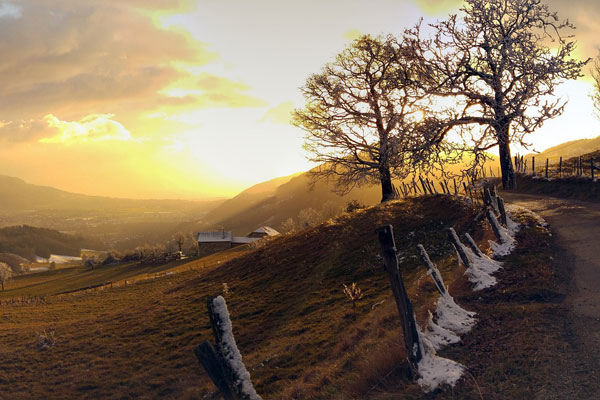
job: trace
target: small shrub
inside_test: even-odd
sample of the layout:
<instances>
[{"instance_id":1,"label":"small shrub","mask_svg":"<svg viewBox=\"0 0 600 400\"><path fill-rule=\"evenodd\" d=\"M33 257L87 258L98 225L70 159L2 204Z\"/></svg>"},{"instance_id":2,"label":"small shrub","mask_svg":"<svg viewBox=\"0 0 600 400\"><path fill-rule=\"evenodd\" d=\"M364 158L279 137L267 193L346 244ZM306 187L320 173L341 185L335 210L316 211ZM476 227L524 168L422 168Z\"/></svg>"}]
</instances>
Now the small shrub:
<instances>
[{"instance_id":1,"label":"small shrub","mask_svg":"<svg viewBox=\"0 0 600 400\"><path fill-rule=\"evenodd\" d=\"M49 328L37 333L37 345L38 349L43 350L50 348L55 346L56 342L55 334L55 330L53 328Z\"/></svg>"},{"instance_id":2,"label":"small shrub","mask_svg":"<svg viewBox=\"0 0 600 400\"><path fill-rule=\"evenodd\" d=\"M357 286L355 282L354 281L350 287L349 287L344 284L343 283L344 290L343 288L344 292L350 301L352 302L353 312L356 313L356 304L358 300L362 299L363 295L360 288Z\"/></svg>"},{"instance_id":3,"label":"small shrub","mask_svg":"<svg viewBox=\"0 0 600 400\"><path fill-rule=\"evenodd\" d=\"M349 213L357 210L365 208L365 205L362 204L356 200L352 200L348 202L346 206L346 212L350 212Z\"/></svg>"}]
</instances>

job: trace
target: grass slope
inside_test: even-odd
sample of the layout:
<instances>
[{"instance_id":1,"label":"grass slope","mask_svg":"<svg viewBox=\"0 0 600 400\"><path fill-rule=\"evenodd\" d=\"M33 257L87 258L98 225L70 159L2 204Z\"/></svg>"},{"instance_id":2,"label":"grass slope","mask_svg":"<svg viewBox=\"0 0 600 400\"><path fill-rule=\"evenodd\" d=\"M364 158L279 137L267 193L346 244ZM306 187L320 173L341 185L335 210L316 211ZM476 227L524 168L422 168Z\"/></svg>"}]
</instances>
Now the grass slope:
<instances>
[{"instance_id":1,"label":"grass slope","mask_svg":"<svg viewBox=\"0 0 600 400\"><path fill-rule=\"evenodd\" d=\"M227 298L238 343L258 389L267 398L344 398L348 392L364 392L378 380L379 369L355 376L371 362L385 369L402 361L404 357L399 338L400 329L386 275L382 269L374 227L391 222L396 228L396 238L403 254L407 283L421 304L430 303L435 290L416 260L416 244L423 242L435 258L451 253L443 227L454 226L461 232L473 228L473 215L459 203L441 197L399 202L358 212L317 228L274 240L264 247L224 263L112 290L46 298L46 304L4 305L0 318L0 354L6 368L0 380L0 392L14 399L48 396L66 398L86 397L119 398L199 398L215 390L197 363L191 349L211 335L205 309L206 296L220 293L224 282L231 288ZM342 291L342 284L354 281L363 289L365 296L355 316ZM55 333L56 345L43 351L37 345L38 333L51 330ZM419 318L425 318L425 309L418 308Z\"/></svg>"},{"instance_id":2,"label":"grass slope","mask_svg":"<svg viewBox=\"0 0 600 400\"><path fill-rule=\"evenodd\" d=\"M228 257L228 262L197 260L192 265L205 267L194 272L181 265L182 273L129 286L109 290L46 298L46 304L4 305L0 317L0 356L3 360L0 393L8 398L167 398L180 399L219 398L191 350L202 341L212 338L205 307L206 296L220 294L226 282L230 290L226 296L236 339L258 392L266 399L354 399L479 398L480 392L487 398L530 398L558 375L559 363L549 361L570 349L562 324L562 292L557 282L566 279L551 261L551 238L542 230L531 226L521 232L519 248L506 261L499 287L473 294L446 238L445 228L452 226L461 234L468 231L481 243L491 236L476 219L477 211L447 197L437 196L395 202L355 212L315 228L268 242L264 247ZM416 244L424 244L460 305L479 312L480 323L476 330L464 338L463 343L441 353L470 367L468 377L454 389L426 395L407 379L401 329L385 272L382 268L374 227L393 224L405 282L419 321L423 322L437 295L435 289L416 257ZM357 282L365 295L355 316L342 291L342 283ZM43 350L39 343L40 334L52 332L56 344Z\"/></svg>"}]
</instances>

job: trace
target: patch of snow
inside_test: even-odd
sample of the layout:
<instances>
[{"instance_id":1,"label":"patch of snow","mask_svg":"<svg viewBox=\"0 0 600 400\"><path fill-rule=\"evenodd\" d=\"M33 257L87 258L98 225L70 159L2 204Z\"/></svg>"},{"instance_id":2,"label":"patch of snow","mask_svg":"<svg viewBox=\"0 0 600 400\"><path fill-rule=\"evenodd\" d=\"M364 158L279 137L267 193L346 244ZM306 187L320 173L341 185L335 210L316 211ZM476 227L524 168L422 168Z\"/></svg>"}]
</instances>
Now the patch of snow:
<instances>
[{"instance_id":1,"label":"patch of snow","mask_svg":"<svg viewBox=\"0 0 600 400\"><path fill-rule=\"evenodd\" d=\"M466 254L472 265L471 267L466 269L465 274L469 279L470 282L474 284L473 291L478 291L496 285L497 279L491 275L502 267L502 263L491 259L486 255L479 256L471 249L461 244L463 250ZM460 257L458 257L459 261L460 263Z\"/></svg>"},{"instance_id":2,"label":"patch of snow","mask_svg":"<svg viewBox=\"0 0 600 400\"><path fill-rule=\"evenodd\" d=\"M476 322L475 313L466 310L459 306L448 292L446 292L438 298L436 310L436 324L443 329L462 334L469 332Z\"/></svg>"},{"instance_id":3,"label":"patch of snow","mask_svg":"<svg viewBox=\"0 0 600 400\"><path fill-rule=\"evenodd\" d=\"M447 385L454 386L461 377L466 368L463 365L451 360L437 356L433 343L424 335L420 335L422 346L422 358L418 364L418 372L420 376L417 382L425 391L431 391L442 385Z\"/></svg>"},{"instance_id":4,"label":"patch of snow","mask_svg":"<svg viewBox=\"0 0 600 400\"><path fill-rule=\"evenodd\" d=\"M454 344L460 342L460 337L453 332L442 327L437 324L433 321L433 315L429 311L429 316L425 330L422 332L422 336L429 340L433 346L435 350L439 350L444 347L450 344Z\"/></svg>"},{"instance_id":5,"label":"patch of snow","mask_svg":"<svg viewBox=\"0 0 600 400\"><path fill-rule=\"evenodd\" d=\"M221 353L232 368L236 379L235 385L251 400L262 400L255 390L250 379L250 375L242 361L242 356L237 347L233 334L231 321L225 300L221 295L212 300L214 313L220 316L220 319L224 325L220 327L223 333L219 346Z\"/></svg>"},{"instance_id":6,"label":"patch of snow","mask_svg":"<svg viewBox=\"0 0 600 400\"><path fill-rule=\"evenodd\" d=\"M508 204L505 209L512 214L524 214L532 218L536 221L538 225L544 227L548 227L549 225L545 220L545 219L538 214L524 207L513 204Z\"/></svg>"},{"instance_id":7,"label":"patch of snow","mask_svg":"<svg viewBox=\"0 0 600 400\"><path fill-rule=\"evenodd\" d=\"M514 233L510 231L510 230L499 225L499 229L502 243L498 243L493 241L489 241L492 251L494 256L501 257L509 255L513 250L517 241L514 238Z\"/></svg>"}]
</instances>

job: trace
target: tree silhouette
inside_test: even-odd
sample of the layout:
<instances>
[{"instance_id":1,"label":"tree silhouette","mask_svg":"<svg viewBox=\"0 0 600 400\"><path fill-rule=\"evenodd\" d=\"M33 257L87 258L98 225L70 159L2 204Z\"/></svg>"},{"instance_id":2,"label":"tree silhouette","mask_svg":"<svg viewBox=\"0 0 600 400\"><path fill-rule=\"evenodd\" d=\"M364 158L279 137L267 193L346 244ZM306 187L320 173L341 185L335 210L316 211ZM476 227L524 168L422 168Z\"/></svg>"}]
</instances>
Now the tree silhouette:
<instances>
[{"instance_id":1,"label":"tree silhouette","mask_svg":"<svg viewBox=\"0 0 600 400\"><path fill-rule=\"evenodd\" d=\"M539 0L467 0L462 10L465 16L460 19L455 15L446 20L430 26L435 32L431 39L421 39L421 23L407 33L407 39L421 60L423 82L428 86L428 90L433 96L450 97L457 102L454 117L439 127L438 134L442 137L455 127L461 127L463 138L473 144L474 152L484 152L498 145L503 187L508 189L515 187L515 176L511 160L510 143L516 142L527 147L525 136L542 126L545 121L562 114L566 102L552 97L557 84L581 76L581 69L589 60L580 61L571 57L576 44L564 32L575 27L567 21L560 21L557 15Z\"/></svg>"},{"instance_id":2,"label":"tree silhouette","mask_svg":"<svg viewBox=\"0 0 600 400\"><path fill-rule=\"evenodd\" d=\"M330 63L325 65L320 73L310 76L302 89L306 102L305 108L294 111L294 124L306 131L304 148L310 153L309 159L321 165L312 172L313 181L323 178L335 177L336 192L343 194L357 186L375 183L381 184L383 202L397 197L392 182L392 178L405 178L414 166L425 161L440 144L429 144L427 131L422 130L420 122L427 113L427 104L422 90L415 84L414 67L415 56L393 36L373 37L367 35L356 40Z\"/></svg>"}]
</instances>

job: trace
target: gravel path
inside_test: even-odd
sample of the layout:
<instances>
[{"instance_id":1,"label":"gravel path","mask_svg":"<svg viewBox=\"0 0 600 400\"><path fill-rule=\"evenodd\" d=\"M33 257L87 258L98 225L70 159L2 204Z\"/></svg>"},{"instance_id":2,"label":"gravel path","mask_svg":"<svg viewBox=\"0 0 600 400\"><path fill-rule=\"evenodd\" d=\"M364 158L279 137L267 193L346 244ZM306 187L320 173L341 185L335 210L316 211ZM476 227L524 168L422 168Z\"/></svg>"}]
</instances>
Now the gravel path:
<instances>
[{"instance_id":1,"label":"gravel path","mask_svg":"<svg viewBox=\"0 0 600 400\"><path fill-rule=\"evenodd\" d=\"M569 382L568 386L573 390L575 398L600 399L600 204L573 200L558 199L536 195L529 195L504 192L502 195L507 202L525 207L541 215L550 225L560 251L560 257L557 261L573 272L566 301L569 311L567 335L573 347L563 354L557 355L558 361L564 363L560 379ZM555 392L550 391L547 398L565 398L565 391L559 390Z\"/></svg>"}]
</instances>

